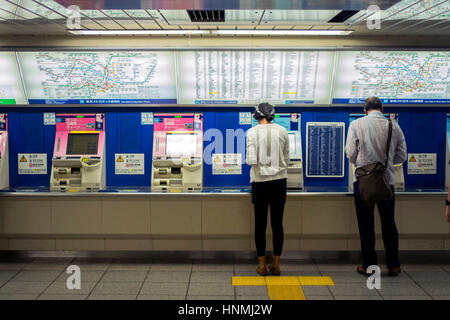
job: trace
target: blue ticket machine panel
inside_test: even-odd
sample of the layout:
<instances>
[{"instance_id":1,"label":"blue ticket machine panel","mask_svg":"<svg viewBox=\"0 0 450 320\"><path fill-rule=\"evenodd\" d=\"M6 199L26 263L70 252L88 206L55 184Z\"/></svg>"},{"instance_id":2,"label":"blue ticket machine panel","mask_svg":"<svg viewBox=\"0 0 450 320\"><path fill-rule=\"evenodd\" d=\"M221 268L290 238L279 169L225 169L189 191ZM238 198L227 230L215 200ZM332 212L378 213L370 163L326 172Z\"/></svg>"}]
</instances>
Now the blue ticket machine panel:
<instances>
[{"instance_id":1,"label":"blue ticket machine panel","mask_svg":"<svg viewBox=\"0 0 450 320\"><path fill-rule=\"evenodd\" d=\"M302 149L301 130L301 113L277 113L274 118L273 122L283 127L288 131L289 139L289 153L290 157L288 165L288 170L287 187L290 189L303 189L304 185L303 180ZM257 126L257 120L253 119L253 126Z\"/></svg>"},{"instance_id":2,"label":"blue ticket machine panel","mask_svg":"<svg viewBox=\"0 0 450 320\"><path fill-rule=\"evenodd\" d=\"M404 191L405 187L405 181L404 177L403 164L399 163L400 164L394 164L395 176L395 186L394 186L396 191ZM353 190L353 182L354 178L355 166L349 162L349 190ZM360 118L365 116L365 114L349 114L349 125L353 121ZM385 118L394 120L398 123L399 119L398 114L394 113L390 114L384 114Z\"/></svg>"}]
</instances>

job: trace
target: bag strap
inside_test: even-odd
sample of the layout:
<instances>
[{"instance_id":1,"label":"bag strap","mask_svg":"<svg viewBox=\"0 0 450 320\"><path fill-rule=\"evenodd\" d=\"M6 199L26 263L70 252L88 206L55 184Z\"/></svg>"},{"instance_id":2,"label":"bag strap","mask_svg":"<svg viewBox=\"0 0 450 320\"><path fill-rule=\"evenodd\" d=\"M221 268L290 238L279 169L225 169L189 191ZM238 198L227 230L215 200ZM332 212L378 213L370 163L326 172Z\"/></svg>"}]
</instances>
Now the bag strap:
<instances>
[{"instance_id":1,"label":"bag strap","mask_svg":"<svg viewBox=\"0 0 450 320\"><path fill-rule=\"evenodd\" d=\"M388 127L389 127L387 143L386 148L386 157L384 169L385 170L387 169L389 154L390 147L392 135L392 122L390 118L388 121L389 123Z\"/></svg>"}]
</instances>

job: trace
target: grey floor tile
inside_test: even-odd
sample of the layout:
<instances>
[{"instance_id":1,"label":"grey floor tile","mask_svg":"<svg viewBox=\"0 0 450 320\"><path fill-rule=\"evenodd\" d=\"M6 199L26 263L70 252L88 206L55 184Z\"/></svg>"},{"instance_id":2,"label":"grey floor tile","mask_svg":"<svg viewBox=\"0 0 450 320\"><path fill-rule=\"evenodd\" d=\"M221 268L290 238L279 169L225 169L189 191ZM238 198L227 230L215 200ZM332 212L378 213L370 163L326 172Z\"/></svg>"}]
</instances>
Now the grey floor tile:
<instances>
[{"instance_id":1,"label":"grey floor tile","mask_svg":"<svg viewBox=\"0 0 450 320\"><path fill-rule=\"evenodd\" d=\"M43 294L37 298L39 299L37 300L84 300L89 296L86 294Z\"/></svg>"},{"instance_id":2,"label":"grey floor tile","mask_svg":"<svg viewBox=\"0 0 450 320\"><path fill-rule=\"evenodd\" d=\"M362 285L366 283L367 281L367 277L357 273L356 271L326 271L321 273L323 274L321 275L331 277L334 283L359 283Z\"/></svg>"},{"instance_id":3,"label":"grey floor tile","mask_svg":"<svg viewBox=\"0 0 450 320\"><path fill-rule=\"evenodd\" d=\"M283 269L282 271L281 269L281 276L322 276L322 274L318 271L287 271Z\"/></svg>"},{"instance_id":4,"label":"grey floor tile","mask_svg":"<svg viewBox=\"0 0 450 320\"><path fill-rule=\"evenodd\" d=\"M319 270L317 265L315 264L290 264L284 263L286 264L280 263L280 267L282 271L315 271L317 272Z\"/></svg>"},{"instance_id":5,"label":"grey floor tile","mask_svg":"<svg viewBox=\"0 0 450 320\"><path fill-rule=\"evenodd\" d=\"M323 295L319 296L306 296L306 300L334 300L334 297L330 295L329 296Z\"/></svg>"},{"instance_id":6,"label":"grey floor tile","mask_svg":"<svg viewBox=\"0 0 450 320\"><path fill-rule=\"evenodd\" d=\"M385 283L381 282L381 289L378 290L382 296L397 296L401 295L408 296L412 296L416 295L418 296L422 295L426 295L426 292L417 285L414 283Z\"/></svg>"},{"instance_id":7,"label":"grey floor tile","mask_svg":"<svg viewBox=\"0 0 450 320\"><path fill-rule=\"evenodd\" d=\"M402 272L397 276L389 276L387 271L383 271L381 274L381 279L382 283L393 283L404 282L408 283L413 282L415 281L409 276L407 272Z\"/></svg>"},{"instance_id":8,"label":"grey floor tile","mask_svg":"<svg viewBox=\"0 0 450 320\"><path fill-rule=\"evenodd\" d=\"M255 272L256 269L258 265L256 264L258 263L254 263L250 264L235 264L234 266L234 270L235 272L244 271L250 271Z\"/></svg>"},{"instance_id":9,"label":"grey floor tile","mask_svg":"<svg viewBox=\"0 0 450 320\"><path fill-rule=\"evenodd\" d=\"M142 282L108 282L100 281L96 286L92 292L92 295L114 295L118 294L125 295L137 295L142 285Z\"/></svg>"},{"instance_id":10,"label":"grey floor tile","mask_svg":"<svg viewBox=\"0 0 450 320\"><path fill-rule=\"evenodd\" d=\"M144 295L140 294L142 295L138 295L137 300L184 300L186 299L185 295L176 296L174 295Z\"/></svg>"},{"instance_id":11,"label":"grey floor tile","mask_svg":"<svg viewBox=\"0 0 450 320\"><path fill-rule=\"evenodd\" d=\"M217 282L221 282L230 283L231 285L233 274L233 272L227 272L219 271L215 272L207 271L193 271L191 274L190 282L192 283L203 282L210 282L208 283Z\"/></svg>"},{"instance_id":12,"label":"grey floor tile","mask_svg":"<svg viewBox=\"0 0 450 320\"><path fill-rule=\"evenodd\" d=\"M35 257L31 263L39 263L60 264L69 264L73 261L76 260L72 257Z\"/></svg>"},{"instance_id":13,"label":"grey floor tile","mask_svg":"<svg viewBox=\"0 0 450 320\"><path fill-rule=\"evenodd\" d=\"M331 293L327 286L302 286L302 288L303 292L306 297L311 296L319 296L326 295L324 296L331 295Z\"/></svg>"},{"instance_id":14,"label":"grey floor tile","mask_svg":"<svg viewBox=\"0 0 450 320\"><path fill-rule=\"evenodd\" d=\"M441 265L440 267L445 270L449 272L450 272L450 265ZM1 265L0 263L0 267L1 269Z\"/></svg>"},{"instance_id":15,"label":"grey floor tile","mask_svg":"<svg viewBox=\"0 0 450 320\"><path fill-rule=\"evenodd\" d=\"M71 262L74 264L111 264L113 261L113 259L109 258L89 257L77 257Z\"/></svg>"},{"instance_id":16,"label":"grey floor tile","mask_svg":"<svg viewBox=\"0 0 450 320\"><path fill-rule=\"evenodd\" d=\"M38 294L30 294L12 293L0 293L0 300L35 300L38 296Z\"/></svg>"},{"instance_id":17,"label":"grey floor tile","mask_svg":"<svg viewBox=\"0 0 450 320\"><path fill-rule=\"evenodd\" d=\"M75 263L73 264L79 266L81 271L104 271L108 269L110 265L109 263Z\"/></svg>"},{"instance_id":18,"label":"grey floor tile","mask_svg":"<svg viewBox=\"0 0 450 320\"><path fill-rule=\"evenodd\" d=\"M50 282L27 282L11 281L3 285L0 289L0 293L21 293L34 294L38 294L42 292L49 286Z\"/></svg>"},{"instance_id":19,"label":"grey floor tile","mask_svg":"<svg viewBox=\"0 0 450 320\"><path fill-rule=\"evenodd\" d=\"M24 268L26 264L26 263L4 262L0 262L0 270L20 270Z\"/></svg>"},{"instance_id":20,"label":"grey floor tile","mask_svg":"<svg viewBox=\"0 0 450 320\"><path fill-rule=\"evenodd\" d=\"M86 282L95 282L99 281L102 276L105 272L104 271L96 270L84 270L86 271L81 270L81 283ZM57 277L55 281L60 282L66 282L68 278L71 275L64 272Z\"/></svg>"},{"instance_id":21,"label":"grey floor tile","mask_svg":"<svg viewBox=\"0 0 450 320\"><path fill-rule=\"evenodd\" d=\"M45 290L44 294L73 294L77 295L84 294L86 295L90 293L95 286L97 282L81 282L81 288L79 289L75 289L71 290L67 288L66 282L54 282Z\"/></svg>"},{"instance_id":22,"label":"grey floor tile","mask_svg":"<svg viewBox=\"0 0 450 320\"><path fill-rule=\"evenodd\" d=\"M150 264L144 263L114 263L110 264L107 270L110 271L148 271L150 268Z\"/></svg>"},{"instance_id":23,"label":"grey floor tile","mask_svg":"<svg viewBox=\"0 0 450 320\"><path fill-rule=\"evenodd\" d=\"M93 294L88 297L88 300L136 300L137 295L135 294Z\"/></svg>"},{"instance_id":24,"label":"grey floor tile","mask_svg":"<svg viewBox=\"0 0 450 320\"><path fill-rule=\"evenodd\" d=\"M14 276L15 277L11 279L11 281L40 282L51 282L55 280L61 272L62 271L50 270L22 270Z\"/></svg>"},{"instance_id":25,"label":"grey floor tile","mask_svg":"<svg viewBox=\"0 0 450 320\"><path fill-rule=\"evenodd\" d=\"M139 294L148 295L165 295L184 296L187 294L188 283L161 283L145 282Z\"/></svg>"},{"instance_id":26,"label":"grey floor tile","mask_svg":"<svg viewBox=\"0 0 450 320\"><path fill-rule=\"evenodd\" d=\"M228 264L207 264L203 263L197 264L194 263L192 269L192 271L227 271L231 272L234 271L234 265L230 263Z\"/></svg>"},{"instance_id":27,"label":"grey floor tile","mask_svg":"<svg viewBox=\"0 0 450 320\"><path fill-rule=\"evenodd\" d=\"M252 296L250 295L261 296L268 295L267 287L265 286L236 286L235 285L236 295L241 296Z\"/></svg>"},{"instance_id":28,"label":"grey floor tile","mask_svg":"<svg viewBox=\"0 0 450 320\"><path fill-rule=\"evenodd\" d=\"M169 282L167 283L176 282L189 282L190 276L190 272L188 271L150 271L147 277L146 282Z\"/></svg>"},{"instance_id":29,"label":"grey floor tile","mask_svg":"<svg viewBox=\"0 0 450 320\"><path fill-rule=\"evenodd\" d=\"M318 269L321 271L352 271L356 272L357 265L351 264L317 264Z\"/></svg>"},{"instance_id":30,"label":"grey floor tile","mask_svg":"<svg viewBox=\"0 0 450 320\"><path fill-rule=\"evenodd\" d=\"M0 270L0 282L5 282L9 280L15 276L19 271L17 270Z\"/></svg>"},{"instance_id":31,"label":"grey floor tile","mask_svg":"<svg viewBox=\"0 0 450 320\"><path fill-rule=\"evenodd\" d=\"M450 296L433 296L433 298L432 296L433 300L450 300Z\"/></svg>"},{"instance_id":32,"label":"grey floor tile","mask_svg":"<svg viewBox=\"0 0 450 320\"><path fill-rule=\"evenodd\" d=\"M383 299L386 300L431 300L431 297L427 296L385 296L384 294Z\"/></svg>"},{"instance_id":33,"label":"grey floor tile","mask_svg":"<svg viewBox=\"0 0 450 320\"><path fill-rule=\"evenodd\" d=\"M194 295L190 296L188 295L186 299L187 300L235 300L235 297L233 296L215 296L211 295L207 296L200 296Z\"/></svg>"},{"instance_id":34,"label":"grey floor tile","mask_svg":"<svg viewBox=\"0 0 450 320\"><path fill-rule=\"evenodd\" d=\"M191 271L192 269L192 264L177 264L175 263L171 264L155 263L151 265L151 271Z\"/></svg>"},{"instance_id":35,"label":"grey floor tile","mask_svg":"<svg viewBox=\"0 0 450 320\"><path fill-rule=\"evenodd\" d=\"M419 282L450 282L450 273L448 273L444 271L407 271L408 275L416 281Z\"/></svg>"},{"instance_id":36,"label":"grey floor tile","mask_svg":"<svg viewBox=\"0 0 450 320\"><path fill-rule=\"evenodd\" d=\"M61 271L66 270L66 269L69 265L70 264L62 263L31 263L24 266L23 270L52 270Z\"/></svg>"},{"instance_id":37,"label":"grey floor tile","mask_svg":"<svg viewBox=\"0 0 450 320\"><path fill-rule=\"evenodd\" d=\"M236 300L269 300L269 299L268 295L260 295L262 296L256 295L241 295L236 297Z\"/></svg>"},{"instance_id":38,"label":"grey floor tile","mask_svg":"<svg viewBox=\"0 0 450 320\"><path fill-rule=\"evenodd\" d=\"M443 283L433 282L428 283L426 282L422 282L418 284L428 293L433 296L449 296L450 294L450 283L448 282L441 282Z\"/></svg>"},{"instance_id":39,"label":"grey floor tile","mask_svg":"<svg viewBox=\"0 0 450 320\"><path fill-rule=\"evenodd\" d=\"M256 267L254 270L239 270L234 272L234 276L259 276L256 271Z\"/></svg>"},{"instance_id":40,"label":"grey floor tile","mask_svg":"<svg viewBox=\"0 0 450 320\"><path fill-rule=\"evenodd\" d=\"M337 300L382 300L382 298L381 296L373 295L367 296L369 295L364 295L358 296L354 295L348 296L338 295L340 296L334 296L334 299Z\"/></svg>"},{"instance_id":41,"label":"grey floor tile","mask_svg":"<svg viewBox=\"0 0 450 320\"><path fill-rule=\"evenodd\" d=\"M404 264L400 267L405 271L442 271L441 267L439 265L435 264Z\"/></svg>"},{"instance_id":42,"label":"grey floor tile","mask_svg":"<svg viewBox=\"0 0 450 320\"><path fill-rule=\"evenodd\" d=\"M147 274L147 271L108 271L102 276L102 281L107 282L115 282L119 281L134 282L142 282L144 281Z\"/></svg>"},{"instance_id":43,"label":"grey floor tile","mask_svg":"<svg viewBox=\"0 0 450 320\"><path fill-rule=\"evenodd\" d=\"M338 296L350 296L352 295L356 296L367 295L378 295L378 293L374 290L369 290L366 285L365 283L361 284L355 283L336 283L335 286L329 286L330 289L332 293L335 297Z\"/></svg>"},{"instance_id":44,"label":"grey floor tile","mask_svg":"<svg viewBox=\"0 0 450 320\"><path fill-rule=\"evenodd\" d=\"M222 283L190 283L188 293L188 295L215 295L219 296L224 295L230 295L234 296L235 294L235 288L231 285L231 281L230 280L230 284Z\"/></svg>"}]
</instances>

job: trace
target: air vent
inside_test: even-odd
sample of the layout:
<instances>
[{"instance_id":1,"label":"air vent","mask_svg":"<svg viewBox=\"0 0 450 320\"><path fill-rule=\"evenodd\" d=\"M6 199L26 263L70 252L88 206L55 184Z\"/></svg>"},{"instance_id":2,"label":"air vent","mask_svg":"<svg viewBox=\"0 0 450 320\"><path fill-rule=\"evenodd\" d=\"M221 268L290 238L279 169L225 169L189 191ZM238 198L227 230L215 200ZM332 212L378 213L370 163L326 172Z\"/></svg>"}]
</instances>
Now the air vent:
<instances>
[{"instance_id":1,"label":"air vent","mask_svg":"<svg viewBox=\"0 0 450 320\"><path fill-rule=\"evenodd\" d=\"M225 11L223 10L187 10L187 12L190 18L191 22L224 22L225 20Z\"/></svg>"},{"instance_id":2,"label":"air vent","mask_svg":"<svg viewBox=\"0 0 450 320\"><path fill-rule=\"evenodd\" d=\"M360 11L358 10L343 10L340 12L334 17L330 20L329 19L328 23L340 23L344 22L348 19Z\"/></svg>"}]
</instances>

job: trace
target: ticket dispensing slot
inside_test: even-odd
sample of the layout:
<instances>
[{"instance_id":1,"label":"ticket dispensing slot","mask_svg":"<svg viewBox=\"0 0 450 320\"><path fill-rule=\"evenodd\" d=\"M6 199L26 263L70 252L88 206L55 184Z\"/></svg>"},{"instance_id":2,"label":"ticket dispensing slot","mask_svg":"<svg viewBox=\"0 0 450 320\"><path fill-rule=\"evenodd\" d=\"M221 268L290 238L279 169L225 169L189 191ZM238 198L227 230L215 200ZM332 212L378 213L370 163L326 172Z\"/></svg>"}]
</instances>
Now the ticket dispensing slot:
<instances>
[{"instance_id":1,"label":"ticket dispensing slot","mask_svg":"<svg viewBox=\"0 0 450 320\"><path fill-rule=\"evenodd\" d=\"M198 114L155 114L154 137L154 146L152 164L152 181L151 190L155 192L202 191L203 168L202 147L202 115Z\"/></svg>"},{"instance_id":2,"label":"ticket dispensing slot","mask_svg":"<svg viewBox=\"0 0 450 320\"><path fill-rule=\"evenodd\" d=\"M105 150L104 119L104 114L96 114L75 115L65 114L63 115L57 115L57 126L55 142L55 147L52 162L52 170L50 180L50 187L51 191L97 191L105 188L105 175L104 154Z\"/></svg>"},{"instance_id":3,"label":"ticket dispensing slot","mask_svg":"<svg viewBox=\"0 0 450 320\"><path fill-rule=\"evenodd\" d=\"M401 163L399 164L394 164L395 181L394 188L395 191L405 191L405 181L404 177L403 164ZM349 191L353 191L354 174L356 169L354 165L349 162L349 171L348 169L349 175L348 181ZM364 116L364 114L349 114L349 120L350 124L353 120L360 118ZM385 114L385 118L394 120L398 122L398 114Z\"/></svg>"},{"instance_id":4,"label":"ticket dispensing slot","mask_svg":"<svg viewBox=\"0 0 450 320\"><path fill-rule=\"evenodd\" d=\"M7 189L9 186L9 152L8 142L7 119L7 114L0 114L0 189Z\"/></svg>"},{"instance_id":5,"label":"ticket dispensing slot","mask_svg":"<svg viewBox=\"0 0 450 320\"><path fill-rule=\"evenodd\" d=\"M289 143L289 160L287 172L287 189L293 189L302 190L304 185L303 180L302 152L301 129L301 113L276 113L273 123L277 124L283 127L288 131ZM253 118L253 126L257 126L257 121Z\"/></svg>"}]
</instances>

